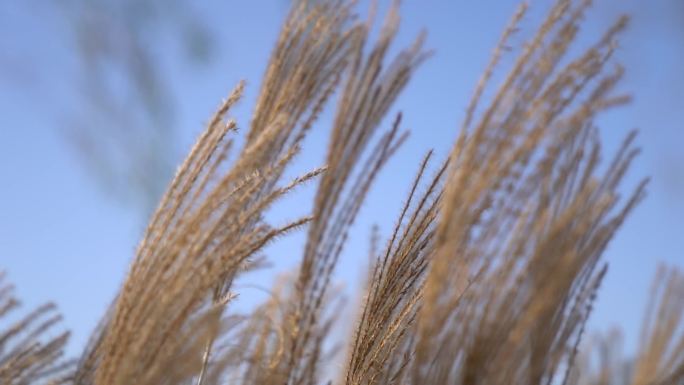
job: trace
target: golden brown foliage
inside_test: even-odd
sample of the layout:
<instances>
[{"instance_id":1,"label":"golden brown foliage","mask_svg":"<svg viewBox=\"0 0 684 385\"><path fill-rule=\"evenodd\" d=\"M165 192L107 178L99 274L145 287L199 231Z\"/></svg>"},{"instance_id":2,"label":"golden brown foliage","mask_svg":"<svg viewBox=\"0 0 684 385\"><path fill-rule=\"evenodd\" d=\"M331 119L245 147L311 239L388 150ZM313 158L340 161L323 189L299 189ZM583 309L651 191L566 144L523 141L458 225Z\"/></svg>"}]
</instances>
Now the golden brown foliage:
<instances>
[{"instance_id":1,"label":"golden brown foliage","mask_svg":"<svg viewBox=\"0 0 684 385\"><path fill-rule=\"evenodd\" d=\"M54 304L49 303L41 306L12 322L8 319L20 304L13 294L13 286L4 282L5 275L0 271L0 323L8 322L7 326L0 330L0 383L10 385L24 385L42 383L61 384L70 382L69 373L74 364L63 359L63 350L68 338L69 332L63 332L56 335L51 335L56 326L61 320L61 316L56 313Z\"/></svg>"},{"instance_id":2,"label":"golden brown foliage","mask_svg":"<svg viewBox=\"0 0 684 385\"><path fill-rule=\"evenodd\" d=\"M567 56L589 1L558 0L486 103L481 100L510 38L527 9L524 4L513 17L477 87L449 157L427 178L432 151L425 155L385 248L372 248L372 266L353 334L345 345L346 360L340 374L326 370L337 296L331 285L351 227L376 176L407 136L400 133L401 113L386 132L378 134L392 104L426 56L422 36L388 62L388 51L400 24L397 4L389 10L376 42L367 48L372 21L359 22L350 3L344 0L296 1L286 20L268 66L243 147L232 161L229 156L237 123L226 117L245 87L240 83L218 110L179 169L143 237L123 286L78 364L73 382L77 384L318 384L337 375L336 383L353 384L680 384L684 378L684 339L674 342L684 311L684 292L681 273L664 271L658 276L644 328L641 351L632 370L606 362L597 373L580 344L597 290L608 268L601 257L612 236L645 193L646 180L622 198L620 183L637 153L632 132L604 165L595 117L603 111L626 102L628 98L613 92L624 71L612 62L616 39L628 20L620 17L591 47L573 57ZM274 284L271 297L247 315L226 311L234 297L233 281L257 264L259 252L278 236L308 225L302 260L295 272ZM340 89L324 167L317 168L281 186L281 178L330 98ZM310 215L275 227L265 221L266 213L273 203L304 182L319 177ZM61 351L63 341L55 347L38 358Z\"/></svg>"},{"instance_id":3,"label":"golden brown foliage","mask_svg":"<svg viewBox=\"0 0 684 385\"><path fill-rule=\"evenodd\" d=\"M682 328L684 313L684 276L679 269L660 265L653 281L651 296L642 326L637 355L632 361L622 352L622 337L620 332L615 330L605 336L599 336L590 342L572 373L570 384L575 385L656 385L681 384L684 380L684 332Z\"/></svg>"}]
</instances>

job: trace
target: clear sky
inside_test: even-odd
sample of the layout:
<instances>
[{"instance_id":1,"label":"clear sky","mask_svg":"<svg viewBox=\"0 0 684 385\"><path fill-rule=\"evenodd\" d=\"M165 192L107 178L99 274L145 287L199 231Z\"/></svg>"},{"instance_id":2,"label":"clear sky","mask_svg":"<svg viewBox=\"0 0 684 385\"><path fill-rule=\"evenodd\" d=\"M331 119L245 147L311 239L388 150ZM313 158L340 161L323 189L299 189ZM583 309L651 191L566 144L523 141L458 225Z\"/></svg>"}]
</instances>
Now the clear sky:
<instances>
[{"instance_id":1,"label":"clear sky","mask_svg":"<svg viewBox=\"0 0 684 385\"><path fill-rule=\"evenodd\" d=\"M66 142L62 128L66 114L79 109L73 77L74 49L65 19L47 1L0 1L0 269L6 269L27 307L52 300L57 303L73 333L70 352L80 349L120 285L145 222L140 214L113 201L98 189ZM627 221L605 254L611 266L590 322L590 330L605 330L615 325L625 328L629 347L633 345L651 276L659 260L684 267L684 75L680 72L684 64L684 17L673 17L676 0L628 1L598 0L590 11L578 45L579 49L593 39L621 12L632 12L633 22L617 55L629 72L620 90L634 93L634 103L611 113L600 120L607 151L615 148L629 129L639 128L642 152L625 184L632 187L642 176L652 176L648 198ZM404 111L404 127L411 130L411 137L382 174L363 209L338 270L338 279L352 288L365 267L370 226L376 222L384 235L389 231L420 158L431 147L442 158L449 150L470 94L502 30L519 2L510 0L461 1L457 0L403 1L402 25L396 46L404 46L423 28L428 30L427 45L437 52L419 71L393 109ZM247 95L235 113L242 127L246 127L260 79L287 8L286 0L227 1L209 0L195 7L202 20L215 31L215 55L210 65L197 71L174 61L174 36L163 37L151 47L159 56L177 102L174 118L180 130L178 149L171 149L179 161L218 103L240 78L248 81ZM321 126L313 133L292 173L321 164L327 127ZM300 255L301 236L292 236L267 252L277 267L294 266ZM276 207L274 217L306 213L311 191L304 190ZM263 297L251 285L269 288L273 269L251 276L240 287L244 289L243 301L254 302ZM521 37L532 33L551 1L533 1L529 15L523 20ZM380 0L380 15L390 1ZM368 1L361 1L359 9L365 14Z\"/></svg>"}]
</instances>

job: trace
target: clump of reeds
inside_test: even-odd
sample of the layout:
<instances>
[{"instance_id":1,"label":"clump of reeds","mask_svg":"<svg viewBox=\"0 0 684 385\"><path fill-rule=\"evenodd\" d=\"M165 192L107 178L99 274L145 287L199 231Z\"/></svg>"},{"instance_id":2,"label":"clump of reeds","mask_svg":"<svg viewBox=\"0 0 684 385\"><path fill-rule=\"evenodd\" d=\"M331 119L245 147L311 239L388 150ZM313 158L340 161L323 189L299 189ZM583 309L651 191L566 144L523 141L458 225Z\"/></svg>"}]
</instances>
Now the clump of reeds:
<instances>
[{"instance_id":1,"label":"clump of reeds","mask_svg":"<svg viewBox=\"0 0 684 385\"><path fill-rule=\"evenodd\" d=\"M33 384L43 381L57 384L69 381L69 373L73 366L69 361L64 361L63 352L69 333L63 332L52 335L54 328L61 320L61 316L56 312L54 304L50 303L40 306L27 314L11 320L12 314L19 308L20 303L14 295L14 290L13 286L5 282L5 274L0 271L0 323L3 327L0 331L0 384L24 385Z\"/></svg>"},{"instance_id":2,"label":"clump of reeds","mask_svg":"<svg viewBox=\"0 0 684 385\"><path fill-rule=\"evenodd\" d=\"M396 5L391 8L375 42L368 42L372 20L358 21L349 2L343 0L297 1L285 22L265 74L243 147L230 156L238 123L228 118L231 106L239 101L244 85L240 84L219 107L179 170L151 220L123 286L68 380L76 384L316 384L330 382L349 384L608 384L612 375L608 363L597 372L580 344L595 296L608 267L600 258L611 238L644 194L645 180L623 198L619 184L637 153L632 132L605 164L594 118L603 111L626 102L628 97L613 93L623 70L612 62L616 39L628 20L620 17L593 45L575 57L566 58L589 2L558 0L487 102L481 100L509 40L526 11L525 4L516 12L474 93L449 157L431 167L432 152L416 165L417 174L385 247L376 247L353 335L343 340L345 363L339 373L329 371L326 351L335 312L331 284L350 229L377 174L406 137L400 130L401 114L381 133L388 110L427 54L420 35L413 45L388 59L388 49L400 24ZM663 271L657 279L637 362L620 381L624 384L680 384L684 379L684 342L674 342L684 309L684 290L680 273ZM308 232L299 269L273 286L274 295L248 315L230 313L235 278L258 265L261 250L281 235L305 226ZM284 171L301 150L304 139L335 92L339 95L324 165L286 183L281 180ZM310 212L279 226L267 223L264 215L274 202L313 178L319 180ZM51 365L63 344L61 336L46 353L34 354L41 365ZM22 353L12 352L0 362L2 375L4 362L22 359ZM10 371L21 382L28 374Z\"/></svg>"},{"instance_id":3,"label":"clump of reeds","mask_svg":"<svg viewBox=\"0 0 684 385\"><path fill-rule=\"evenodd\" d=\"M590 340L586 349L581 352L577 364L572 369L569 384L578 385L620 385L681 384L684 380L684 337L682 330L684 311L684 275L680 270L660 265L652 282L651 294L643 320L636 357L627 358L622 351L622 336L619 330L614 330L605 336L598 336Z\"/></svg>"}]
</instances>

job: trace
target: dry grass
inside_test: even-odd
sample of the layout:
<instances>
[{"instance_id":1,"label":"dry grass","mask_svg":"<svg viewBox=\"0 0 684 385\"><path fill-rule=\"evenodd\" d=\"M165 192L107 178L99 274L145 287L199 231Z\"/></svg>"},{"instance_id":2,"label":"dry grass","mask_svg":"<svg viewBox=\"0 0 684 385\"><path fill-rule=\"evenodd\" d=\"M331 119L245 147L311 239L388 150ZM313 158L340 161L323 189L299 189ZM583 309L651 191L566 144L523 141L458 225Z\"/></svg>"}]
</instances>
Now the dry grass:
<instances>
[{"instance_id":1,"label":"dry grass","mask_svg":"<svg viewBox=\"0 0 684 385\"><path fill-rule=\"evenodd\" d=\"M523 5L514 16L477 87L449 157L429 176L431 152L417 166L417 174L385 248L372 247L373 262L353 334L343 345L346 359L340 374L326 370L337 296L331 285L351 227L377 174L407 136L400 132L401 114L384 133L378 133L389 109L427 53L422 46L423 36L393 58L386 58L400 21L396 5L389 11L376 42L368 43L372 20L358 21L348 1L296 2L283 27L265 75L243 148L229 156L238 123L226 117L245 87L241 83L221 105L177 173L151 221L120 292L68 380L76 384L319 384L328 381L348 384L681 384L684 379L684 340L678 336L684 308L684 290L681 274L667 269L659 273L645 323L641 351L633 368L615 368L616 359L601 360L598 371L590 349L585 352L579 346L595 295L607 268L601 257L610 239L645 193L646 180L623 198L619 184L637 153L632 132L605 164L594 118L603 111L626 102L629 98L613 93L623 69L611 63L617 37L628 21L619 18L593 45L575 57L566 58L589 2L558 0L539 29L525 45L490 101L479 100L491 86L491 76L527 7ZM248 315L230 313L235 278L259 265L261 249L282 235L307 225L306 243L298 270L274 284L272 297ZM46 310L41 308L18 326L30 335L0 358L0 379L11 384L33 383L35 376L53 368L67 337L61 336L36 348L32 345L53 319L33 329ZM340 91L325 164L285 184L280 179L332 95ZM275 201L313 178L319 180L310 213L279 226L265 222L265 213Z\"/></svg>"},{"instance_id":2,"label":"dry grass","mask_svg":"<svg viewBox=\"0 0 684 385\"><path fill-rule=\"evenodd\" d=\"M607 335L594 338L581 356L572 374L570 384L575 385L656 385L681 384L684 380L684 335L681 328L684 315L684 274L676 269L660 266L653 281L651 296L642 326L637 355L628 361L622 351L622 337L620 332L616 330Z\"/></svg>"},{"instance_id":3,"label":"dry grass","mask_svg":"<svg viewBox=\"0 0 684 385\"><path fill-rule=\"evenodd\" d=\"M53 304L45 304L8 324L0 332L0 383L16 385L32 384L40 382L47 382L55 385L67 382L72 364L63 360L63 351L69 335L68 331L52 335L56 325L61 321L61 316L57 314ZM13 294L14 287L4 282L5 277L4 273L0 272L0 323L9 320L13 311L17 310L20 304Z\"/></svg>"}]
</instances>

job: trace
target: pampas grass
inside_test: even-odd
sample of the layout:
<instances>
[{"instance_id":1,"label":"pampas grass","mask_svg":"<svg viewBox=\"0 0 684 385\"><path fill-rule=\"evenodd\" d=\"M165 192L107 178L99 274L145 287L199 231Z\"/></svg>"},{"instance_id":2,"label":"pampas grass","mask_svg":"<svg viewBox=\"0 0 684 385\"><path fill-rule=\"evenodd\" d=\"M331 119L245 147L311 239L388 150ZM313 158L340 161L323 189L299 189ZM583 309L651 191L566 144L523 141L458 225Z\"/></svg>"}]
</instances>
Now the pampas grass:
<instances>
[{"instance_id":1,"label":"pampas grass","mask_svg":"<svg viewBox=\"0 0 684 385\"><path fill-rule=\"evenodd\" d=\"M56 385L69 382L69 372L73 370L73 363L64 360L63 352L69 333L64 331L54 332L62 317L56 312L55 305L50 303L41 306L26 314L21 316L10 322L10 316L20 308L20 302L15 298L13 286L5 282L5 274L0 271L0 321L3 325L7 325L0 333L0 383L5 384L20 385L44 382Z\"/></svg>"},{"instance_id":2,"label":"pampas grass","mask_svg":"<svg viewBox=\"0 0 684 385\"><path fill-rule=\"evenodd\" d=\"M359 21L351 3L343 0L295 1L274 48L241 149L233 149L239 123L229 117L232 106L240 101L245 85L240 82L218 109L180 167L152 218L120 291L76 365L57 363L67 335L40 340L58 320L49 316L52 307L41 308L0 336L0 380L12 384L34 383L49 376L75 384L119 385L138 384L379 384L680 384L684 379L684 344L679 336L684 299L681 273L663 268L657 275L635 365L616 374L613 360L602 360L597 371L591 347L580 344L593 303L607 267L601 256L612 237L645 194L646 180L625 194L620 183L638 153L632 132L615 154L603 154L594 118L606 110L623 104L630 98L613 92L624 72L612 59L618 37L628 19L618 18L586 51L567 57L589 2L558 0L531 40L525 43L501 84L492 84L492 75L528 6L522 5L512 19L476 87L448 159L435 161L431 151L416 166L416 175L388 240L373 240L371 267L351 336L331 335L338 295L331 285L351 228L376 177L407 136L401 127L401 113L383 127L388 110L429 53L423 47L423 36L391 58L388 52L400 24L397 4L390 9L374 42L368 36L374 19ZM260 251L283 235L306 227L306 241L298 268L272 285L273 296L246 315L233 313L234 280L260 264ZM324 166L312 166L310 171L290 181L282 181L285 169L302 150L304 140L335 93L338 99ZM310 208L288 222L273 225L265 219L269 207L304 183L318 183ZM341 340L343 363L339 373L328 369L329 341ZM2 290L0 317L15 304ZM489 90L491 101L481 98Z\"/></svg>"}]
</instances>

